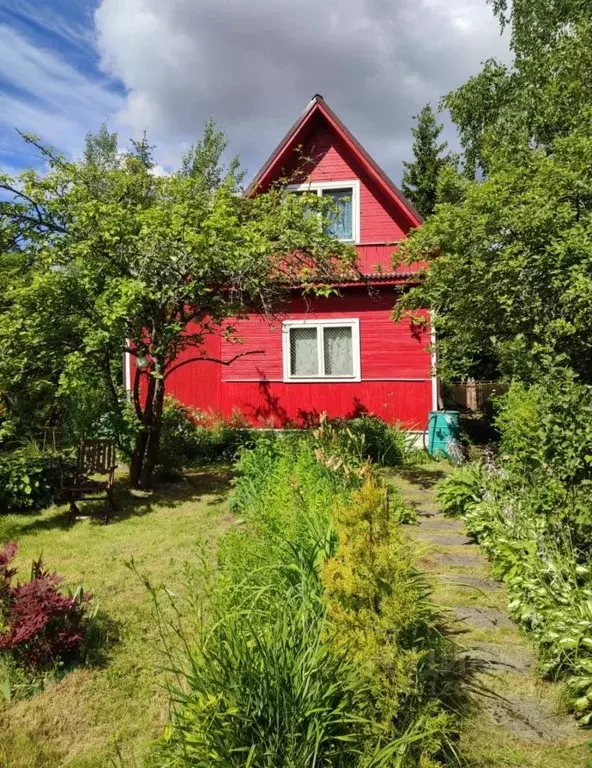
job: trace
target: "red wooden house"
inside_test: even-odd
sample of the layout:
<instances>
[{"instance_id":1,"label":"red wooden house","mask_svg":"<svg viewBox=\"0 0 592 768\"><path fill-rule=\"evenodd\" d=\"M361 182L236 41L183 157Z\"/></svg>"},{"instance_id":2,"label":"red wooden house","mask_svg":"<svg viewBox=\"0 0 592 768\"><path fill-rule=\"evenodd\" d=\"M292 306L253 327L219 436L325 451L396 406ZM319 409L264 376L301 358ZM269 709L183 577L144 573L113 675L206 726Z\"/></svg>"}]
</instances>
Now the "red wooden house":
<instances>
[{"instance_id":1,"label":"red wooden house","mask_svg":"<svg viewBox=\"0 0 592 768\"><path fill-rule=\"evenodd\" d=\"M354 243L358 253L360 271L371 277L371 292L366 284L351 283L339 287L339 295L305 301L296 289L283 318L272 325L262 317L251 317L234 324L243 342L239 351L262 350L263 354L242 357L227 367L210 361L181 367L167 381L168 392L186 405L228 416L238 410L255 425L276 427L308 423L311 417L326 411L332 417L346 417L372 412L388 421L402 423L409 429L425 429L428 411L436 408L436 381L432 378L429 329L421 334L406 321L394 324L390 316L399 291L413 273L413 268L393 270L391 258L397 243L422 222L419 215L318 94L316 95L251 183L250 194L268 188L276 179L289 177L298 156L313 157L313 167L304 187L321 195L330 195L339 213L334 218L334 236ZM216 359L230 359L236 355L236 346L219 336L209 336L206 353Z\"/></svg>"}]
</instances>

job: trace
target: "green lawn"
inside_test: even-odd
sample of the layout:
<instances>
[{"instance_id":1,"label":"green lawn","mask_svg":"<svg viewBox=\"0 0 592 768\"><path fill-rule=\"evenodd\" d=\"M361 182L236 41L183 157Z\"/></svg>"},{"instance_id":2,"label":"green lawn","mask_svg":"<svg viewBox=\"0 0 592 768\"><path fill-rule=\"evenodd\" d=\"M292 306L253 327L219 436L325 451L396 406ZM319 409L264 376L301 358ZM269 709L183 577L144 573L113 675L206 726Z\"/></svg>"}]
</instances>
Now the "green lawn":
<instances>
[{"instance_id":1,"label":"green lawn","mask_svg":"<svg viewBox=\"0 0 592 768\"><path fill-rule=\"evenodd\" d=\"M99 666L76 669L31 698L0 709L0 767L5 768L52 768L64 765L75 768L119 765L118 751L125 765L141 765L151 741L159 737L167 720L167 699L158 665L161 661L157 632L152 620L150 597L145 588L124 564L133 557L140 572L156 583L165 583L173 589L181 584L183 564L194 558L201 541L215 542L232 521L227 502L230 474L227 470L191 473L182 483L164 485L151 496L133 497L122 482L118 495L121 511L108 526L101 521L101 503L92 510L91 517L68 525L66 507L54 507L42 513L0 516L0 541L16 540L20 548L17 563L27 575L31 560L42 553L45 563L65 578L67 585L81 584L99 600L101 610L114 624L111 639L106 643L106 661Z\"/></svg>"}]
</instances>

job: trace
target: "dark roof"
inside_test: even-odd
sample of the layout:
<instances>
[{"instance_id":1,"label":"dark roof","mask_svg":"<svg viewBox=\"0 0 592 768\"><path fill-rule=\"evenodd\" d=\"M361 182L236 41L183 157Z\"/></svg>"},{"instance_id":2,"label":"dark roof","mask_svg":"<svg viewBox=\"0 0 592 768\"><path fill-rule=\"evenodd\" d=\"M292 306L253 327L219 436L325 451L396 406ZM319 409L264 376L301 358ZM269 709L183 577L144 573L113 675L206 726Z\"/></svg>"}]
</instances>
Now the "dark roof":
<instances>
[{"instance_id":1,"label":"dark roof","mask_svg":"<svg viewBox=\"0 0 592 768\"><path fill-rule=\"evenodd\" d=\"M294 137L315 112L320 111L329 121L333 123L352 147L374 173L379 181L399 202L419 224L423 223L423 218L412 204L365 149L327 104L321 95L315 94L304 111L294 123L267 160L248 187L247 194L253 193Z\"/></svg>"}]
</instances>

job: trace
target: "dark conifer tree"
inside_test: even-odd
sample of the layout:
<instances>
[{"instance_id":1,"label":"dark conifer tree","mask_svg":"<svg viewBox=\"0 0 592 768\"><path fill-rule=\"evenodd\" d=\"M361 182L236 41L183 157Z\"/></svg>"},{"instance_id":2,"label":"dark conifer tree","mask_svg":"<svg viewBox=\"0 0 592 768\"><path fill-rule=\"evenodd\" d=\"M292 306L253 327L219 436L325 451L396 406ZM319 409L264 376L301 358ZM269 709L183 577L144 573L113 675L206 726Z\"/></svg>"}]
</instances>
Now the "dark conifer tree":
<instances>
[{"instance_id":1,"label":"dark conifer tree","mask_svg":"<svg viewBox=\"0 0 592 768\"><path fill-rule=\"evenodd\" d=\"M447 148L447 143L437 143L443 127L437 120L429 102L414 119L417 125L411 129L414 137L413 151L415 159L411 162L404 162L404 171L402 183L402 190L406 196L423 216L427 217L434 212L436 202L438 177L442 167L448 162L448 158L441 155Z\"/></svg>"}]
</instances>

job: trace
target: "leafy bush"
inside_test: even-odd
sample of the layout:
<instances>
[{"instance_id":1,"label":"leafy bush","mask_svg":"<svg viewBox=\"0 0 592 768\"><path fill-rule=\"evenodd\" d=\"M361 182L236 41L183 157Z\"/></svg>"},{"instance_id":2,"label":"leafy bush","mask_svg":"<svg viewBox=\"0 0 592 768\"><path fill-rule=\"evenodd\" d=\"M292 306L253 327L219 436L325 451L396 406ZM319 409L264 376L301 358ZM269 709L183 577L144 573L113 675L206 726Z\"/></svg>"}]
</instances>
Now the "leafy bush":
<instances>
[{"instance_id":1,"label":"leafy bush","mask_svg":"<svg viewBox=\"0 0 592 768\"><path fill-rule=\"evenodd\" d=\"M501 435L500 451L503 457L506 470L518 476L528 475L534 482L549 481L560 483L566 488L574 488L592 479L592 387L578 383L569 371L560 370L547 377L541 382L528 387L519 383L514 383L507 394L499 399L500 408L496 423Z\"/></svg>"},{"instance_id":2,"label":"leafy bush","mask_svg":"<svg viewBox=\"0 0 592 768\"><path fill-rule=\"evenodd\" d=\"M33 445L5 453L0 453L0 511L4 512L43 508L56 500L59 494L61 473L68 460L63 453L55 451L41 451Z\"/></svg>"},{"instance_id":3,"label":"leafy bush","mask_svg":"<svg viewBox=\"0 0 592 768\"><path fill-rule=\"evenodd\" d=\"M468 510L469 506L481 500L483 496L485 483L485 476L483 466L478 461L459 467L439 484L437 492L437 500L444 514L451 516L461 516Z\"/></svg>"},{"instance_id":4,"label":"leafy bush","mask_svg":"<svg viewBox=\"0 0 592 768\"><path fill-rule=\"evenodd\" d=\"M465 513L467 528L478 540L492 560L495 574L506 582L510 611L516 621L532 634L540 652L540 668L544 673L567 680L568 702L584 725L592 723L592 568L587 556L573 547L568 532L560 522L553 523L540 514L527 489L520 493L490 480L486 500L468 507Z\"/></svg>"},{"instance_id":5,"label":"leafy bush","mask_svg":"<svg viewBox=\"0 0 592 768\"><path fill-rule=\"evenodd\" d=\"M168 473L181 470L189 465L203 465L233 461L242 446L253 444L256 437L253 431L248 429L246 424L239 416L229 422L219 417L206 415L182 405L170 396L164 406L159 462L164 471Z\"/></svg>"},{"instance_id":6,"label":"leafy bush","mask_svg":"<svg viewBox=\"0 0 592 768\"><path fill-rule=\"evenodd\" d=\"M513 384L508 393L500 399L497 423L501 438L497 464L475 465L457 470L441 487L438 498L446 511L463 515L468 529L492 560L494 573L506 582L511 612L516 621L531 633L539 649L541 671L566 680L570 704L583 724L592 725L592 562L591 557L592 509L592 406L590 388L577 382L569 372L558 372L553 376L533 385Z\"/></svg>"},{"instance_id":7,"label":"leafy bush","mask_svg":"<svg viewBox=\"0 0 592 768\"><path fill-rule=\"evenodd\" d=\"M373 415L366 415L347 420L334 419L330 421L335 427L349 432L355 436L361 438L359 450L364 458L369 458L376 463L385 466L399 466L405 463L410 449L407 438L401 428L387 423L383 420Z\"/></svg>"},{"instance_id":8,"label":"leafy bush","mask_svg":"<svg viewBox=\"0 0 592 768\"><path fill-rule=\"evenodd\" d=\"M90 596L79 590L72 594L64 595L59 590L61 579L43 568L41 561L33 562L30 582L13 584L16 569L10 566L16 555L17 545L10 541L0 552L0 650L9 654L13 661L31 671L36 671L62 663L71 662L79 656L91 618L89 611Z\"/></svg>"}]
</instances>

